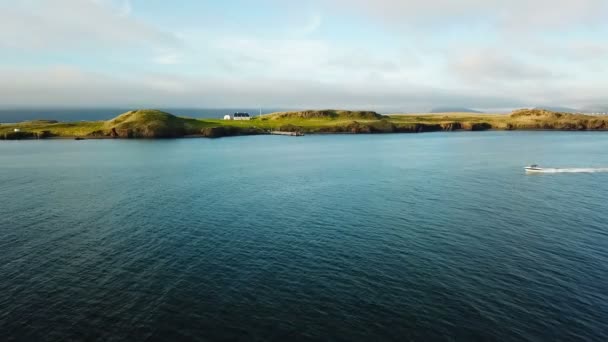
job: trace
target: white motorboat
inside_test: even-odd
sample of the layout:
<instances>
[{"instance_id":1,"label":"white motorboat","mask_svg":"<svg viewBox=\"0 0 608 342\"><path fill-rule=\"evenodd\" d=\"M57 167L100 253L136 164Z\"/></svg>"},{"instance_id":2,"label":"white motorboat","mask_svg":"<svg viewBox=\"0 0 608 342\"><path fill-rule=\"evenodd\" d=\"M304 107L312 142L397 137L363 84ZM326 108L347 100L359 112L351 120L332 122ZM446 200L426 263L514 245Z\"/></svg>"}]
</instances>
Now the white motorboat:
<instances>
[{"instance_id":1,"label":"white motorboat","mask_svg":"<svg viewBox=\"0 0 608 342\"><path fill-rule=\"evenodd\" d=\"M542 172L545 170L534 163L533 165L527 166L524 168L526 172Z\"/></svg>"}]
</instances>

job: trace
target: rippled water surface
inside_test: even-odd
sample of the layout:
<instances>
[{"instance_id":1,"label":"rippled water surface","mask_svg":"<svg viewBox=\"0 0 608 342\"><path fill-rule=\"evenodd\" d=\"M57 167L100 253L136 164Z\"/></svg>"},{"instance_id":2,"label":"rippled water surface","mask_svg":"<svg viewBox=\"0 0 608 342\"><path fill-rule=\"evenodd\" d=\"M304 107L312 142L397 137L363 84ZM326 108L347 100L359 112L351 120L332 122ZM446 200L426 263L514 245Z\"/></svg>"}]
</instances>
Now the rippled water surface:
<instances>
[{"instance_id":1,"label":"rippled water surface","mask_svg":"<svg viewBox=\"0 0 608 342\"><path fill-rule=\"evenodd\" d=\"M521 167L533 163L556 168L608 168L608 133L513 132L478 133L436 133L405 135L333 135L296 138L263 136L216 139L192 139L149 141L32 141L0 142L0 340L48 341L93 340L115 341L240 340L458 340L607 341L608 333L608 173L566 173L526 175Z\"/></svg>"}]
</instances>

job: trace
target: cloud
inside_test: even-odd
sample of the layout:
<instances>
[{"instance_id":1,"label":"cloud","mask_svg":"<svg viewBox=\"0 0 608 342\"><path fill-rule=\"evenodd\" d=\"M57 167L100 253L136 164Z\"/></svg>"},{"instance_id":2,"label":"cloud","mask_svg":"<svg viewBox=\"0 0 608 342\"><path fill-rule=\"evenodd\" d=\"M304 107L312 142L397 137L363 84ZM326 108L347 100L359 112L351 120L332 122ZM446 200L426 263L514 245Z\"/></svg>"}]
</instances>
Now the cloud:
<instances>
[{"instance_id":1,"label":"cloud","mask_svg":"<svg viewBox=\"0 0 608 342\"><path fill-rule=\"evenodd\" d=\"M326 69L320 67L326 63L328 57L331 53L332 47L322 40L308 39L266 39L247 36L224 36L208 41L210 48L215 50L215 54L220 55L223 60L231 65L231 69L244 75L261 74L272 77L281 77L287 75L295 78L304 77L321 77Z\"/></svg>"},{"instance_id":2,"label":"cloud","mask_svg":"<svg viewBox=\"0 0 608 342\"><path fill-rule=\"evenodd\" d=\"M419 66L417 60L408 56L400 49L386 49L380 52L366 50L338 42L333 43L322 39L313 39L304 37L294 38L270 39L246 35L240 36L202 35L195 39L189 38L184 39L192 46L204 46L204 51L196 51L202 56L222 56L215 61L205 61L205 66L216 71L220 70L226 75L233 75L239 77L263 77L279 79L305 80L350 82L354 82L373 79L396 78L408 70Z\"/></svg>"},{"instance_id":3,"label":"cloud","mask_svg":"<svg viewBox=\"0 0 608 342\"><path fill-rule=\"evenodd\" d=\"M322 19L321 15L317 14L316 14L312 16L311 17L308 23L304 26L296 30L296 33L302 35L306 35L311 34L318 30L321 27L322 23Z\"/></svg>"},{"instance_id":4,"label":"cloud","mask_svg":"<svg viewBox=\"0 0 608 342\"><path fill-rule=\"evenodd\" d=\"M153 60L154 63L164 65L175 65L180 64L182 60L182 56L179 54L174 52L170 52L168 53L162 54L155 57Z\"/></svg>"},{"instance_id":5,"label":"cloud","mask_svg":"<svg viewBox=\"0 0 608 342\"><path fill-rule=\"evenodd\" d=\"M461 79L473 82L485 81L498 82L503 82L507 81L518 82L545 80L556 79L564 76L560 72L552 70L542 65L538 65L531 63L525 63L513 56L508 54L503 51L493 50L483 50L478 52L466 53L454 57L449 61L447 70Z\"/></svg>"},{"instance_id":6,"label":"cloud","mask_svg":"<svg viewBox=\"0 0 608 342\"><path fill-rule=\"evenodd\" d=\"M560 59L569 62L586 65L592 65L596 62L606 65L604 62L608 59L608 45L601 41L596 41L589 39L578 39L563 40L558 42L536 41L532 41L526 42L527 46L527 50L538 56L547 59Z\"/></svg>"},{"instance_id":7,"label":"cloud","mask_svg":"<svg viewBox=\"0 0 608 342\"><path fill-rule=\"evenodd\" d=\"M477 24L488 24L497 28L528 32L535 29L546 28L552 28L556 29L577 26L586 26L603 25L608 8L608 2L604 0L511 0L507 1L499 0L461 0L457 1L449 0L333 0L332 2L341 8L351 8L367 16L372 16L387 24L405 27L419 26L418 28L439 24L446 26L458 25L471 27Z\"/></svg>"},{"instance_id":8,"label":"cloud","mask_svg":"<svg viewBox=\"0 0 608 342\"><path fill-rule=\"evenodd\" d=\"M120 12L119 12L121 16L129 16L132 12L132 5L130 1L128 0L124 0L126 1L123 1L122 5L120 8Z\"/></svg>"},{"instance_id":9,"label":"cloud","mask_svg":"<svg viewBox=\"0 0 608 342\"><path fill-rule=\"evenodd\" d=\"M144 73L124 75L117 75L84 70L68 66L57 66L48 68L22 69L0 69L0 106L95 106L102 102L106 106L156 107L186 106L201 107L222 107L262 105L269 107L300 108L347 108L370 109L392 112L405 110L422 111L438 105L469 106L482 109L511 108L549 104L551 99L559 98L564 105L577 105L581 103L602 103L604 96L602 90L589 86L574 91L561 84L540 89L534 85L525 87L515 86L472 90L466 87L432 87L406 83L381 83L326 81L281 79L264 77L257 78L235 77L210 78L159 73Z\"/></svg>"},{"instance_id":10,"label":"cloud","mask_svg":"<svg viewBox=\"0 0 608 342\"><path fill-rule=\"evenodd\" d=\"M600 90L608 88L606 59L608 55L604 42L608 27L600 17L608 2L603 0L556 1L438 0L313 0L304 4L279 4L274 0L261 3L279 5L255 20L255 26L246 20L242 25L227 24L221 14L212 23L188 17L194 8L232 11L230 6L198 2L187 10L158 4L139 12L144 3L127 0L27 0L7 2L0 1L0 47L4 59L0 71L0 105L39 105L228 106L264 103L274 107L345 107L423 110L442 105L482 108L504 108L547 104L570 106L604 102ZM152 21L169 14L177 16L175 21ZM293 13L308 13L300 24L292 17ZM251 9L244 3L242 11Z\"/></svg>"},{"instance_id":11,"label":"cloud","mask_svg":"<svg viewBox=\"0 0 608 342\"><path fill-rule=\"evenodd\" d=\"M131 12L130 1L123 1L119 8L107 1L93 0L29 0L31 1L13 2L0 5L0 48L19 50L63 51L69 49L130 47L153 46L158 47L179 45L179 40L171 33L162 31L139 20L129 16Z\"/></svg>"},{"instance_id":12,"label":"cloud","mask_svg":"<svg viewBox=\"0 0 608 342\"><path fill-rule=\"evenodd\" d=\"M132 9L132 4L130 0L84 0L87 1L91 1L100 5L109 7L116 11L119 15L124 16L128 16L132 13L133 7Z\"/></svg>"},{"instance_id":13,"label":"cloud","mask_svg":"<svg viewBox=\"0 0 608 342\"><path fill-rule=\"evenodd\" d=\"M328 66L344 71L359 70L365 70L365 72L384 73L392 73L400 71L400 67L397 62L388 58L383 58L372 55L366 52L354 51L351 53L342 53L335 56L330 56L327 62Z\"/></svg>"}]
</instances>

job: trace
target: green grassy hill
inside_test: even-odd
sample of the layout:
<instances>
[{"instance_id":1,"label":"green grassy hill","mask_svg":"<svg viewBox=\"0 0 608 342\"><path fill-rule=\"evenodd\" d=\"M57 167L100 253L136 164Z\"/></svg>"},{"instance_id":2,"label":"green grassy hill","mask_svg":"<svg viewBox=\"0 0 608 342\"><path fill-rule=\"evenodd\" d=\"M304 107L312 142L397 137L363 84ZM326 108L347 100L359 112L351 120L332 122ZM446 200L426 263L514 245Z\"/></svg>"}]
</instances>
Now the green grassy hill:
<instances>
[{"instance_id":1,"label":"green grassy hill","mask_svg":"<svg viewBox=\"0 0 608 342\"><path fill-rule=\"evenodd\" d=\"M372 111L356 111L334 110L309 110L305 111L283 112L269 114L264 117L274 120L293 119L330 119L337 120L335 119L350 120L376 120L384 118L384 116Z\"/></svg>"},{"instance_id":2,"label":"green grassy hill","mask_svg":"<svg viewBox=\"0 0 608 342\"><path fill-rule=\"evenodd\" d=\"M195 131L199 127L198 120L178 117L171 114L157 110L144 109L126 112L113 119L105 122L101 135L107 135L126 138L168 138L181 137Z\"/></svg>"}]
</instances>

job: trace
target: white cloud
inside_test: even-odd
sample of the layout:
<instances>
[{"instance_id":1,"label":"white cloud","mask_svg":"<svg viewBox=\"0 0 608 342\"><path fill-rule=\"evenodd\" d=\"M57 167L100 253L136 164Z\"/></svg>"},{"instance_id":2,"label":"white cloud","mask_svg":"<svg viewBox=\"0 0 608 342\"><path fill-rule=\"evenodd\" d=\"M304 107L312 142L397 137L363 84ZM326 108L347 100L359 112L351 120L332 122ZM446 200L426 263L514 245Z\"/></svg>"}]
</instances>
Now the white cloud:
<instances>
[{"instance_id":1,"label":"white cloud","mask_svg":"<svg viewBox=\"0 0 608 342\"><path fill-rule=\"evenodd\" d=\"M206 61L205 66L217 72L240 77L262 77L281 79L303 80L352 82L374 79L393 79L401 77L402 73L413 70L419 66L416 60L403 55L402 50L397 48L386 49L380 52L367 51L351 45L319 39L313 39L304 37L296 38L268 39L254 36L206 35L201 33L184 36L184 40L191 46L204 46L203 50L190 52L201 56L200 60L206 56L220 56L214 61Z\"/></svg>"},{"instance_id":2,"label":"white cloud","mask_svg":"<svg viewBox=\"0 0 608 342\"><path fill-rule=\"evenodd\" d=\"M484 81L499 82L512 81L519 82L555 79L564 76L561 71L552 70L545 65L541 65L523 62L515 57L508 54L504 51L494 50L482 50L474 52L465 52L451 58L448 64L448 72L454 73L461 79L474 82Z\"/></svg>"},{"instance_id":3,"label":"white cloud","mask_svg":"<svg viewBox=\"0 0 608 342\"><path fill-rule=\"evenodd\" d=\"M318 14L314 14L304 26L296 30L296 33L302 35L306 35L311 34L318 30L322 25L322 16Z\"/></svg>"},{"instance_id":4,"label":"white cloud","mask_svg":"<svg viewBox=\"0 0 608 342\"><path fill-rule=\"evenodd\" d=\"M479 23L488 24L497 28L524 31L549 27L556 29L580 25L585 26L602 25L608 12L608 1L602 0L463 0L456 1L452 0L333 0L332 2L342 8L351 8L362 13L367 16L375 16L385 23L401 26L418 26L427 27L430 23L434 28L437 23L449 26L457 25L472 26Z\"/></svg>"},{"instance_id":5,"label":"white cloud","mask_svg":"<svg viewBox=\"0 0 608 342\"><path fill-rule=\"evenodd\" d=\"M153 60L154 63L164 65L176 65L181 63L182 59L182 58L181 54L169 52L169 53L162 54L155 57Z\"/></svg>"},{"instance_id":6,"label":"white cloud","mask_svg":"<svg viewBox=\"0 0 608 342\"><path fill-rule=\"evenodd\" d=\"M120 8L120 15L125 16L129 16L132 12L132 5L130 1L129 0L125 0Z\"/></svg>"},{"instance_id":7,"label":"white cloud","mask_svg":"<svg viewBox=\"0 0 608 342\"><path fill-rule=\"evenodd\" d=\"M126 1L118 8L106 1L80 0L30 0L19 2L13 2L0 5L0 48L16 50L29 50L60 51L67 49L130 47L153 46L174 46L179 44L178 39L172 33L164 32L137 19L129 16L131 11L130 2Z\"/></svg>"},{"instance_id":8,"label":"white cloud","mask_svg":"<svg viewBox=\"0 0 608 342\"><path fill-rule=\"evenodd\" d=\"M72 105L229 106L264 102L267 106L314 107L404 108L418 111L443 104L483 108L531 106L546 104L573 106L604 102L601 92L608 87L608 53L602 32L608 32L608 26L600 15L608 10L608 0L537 0L533 1L463 0L337 0L312 2L287 10L285 5L278 6L269 16L284 15L290 19L274 20L268 16L260 28L253 25L222 25L223 17L210 24L200 21L177 24L151 20L153 16L173 14L138 11L129 0L27 0L7 2L0 1L0 47L7 62L0 71L0 104ZM300 22L289 16L298 12L311 14ZM53 63L62 65L49 68L41 67ZM162 73L170 69L173 75Z\"/></svg>"},{"instance_id":9,"label":"white cloud","mask_svg":"<svg viewBox=\"0 0 608 342\"><path fill-rule=\"evenodd\" d=\"M303 108L363 108L387 111L410 110L425 110L440 105L468 106L478 108L512 108L556 103L550 100L560 98L560 104L576 106L580 104L602 103L604 97L603 90L589 86L580 88L575 91L565 83L550 85L542 89L535 86L506 85L500 88L476 89L461 86L455 87L431 87L408 83L370 83L363 81L344 82L336 81L293 80L263 77L257 78L238 77L230 78L189 77L160 73L148 73L117 75L94 72L63 66L49 68L23 69L0 69L0 106L30 106L34 105L77 106L94 106L102 103L107 106L160 107L182 106L215 107L248 106L261 104L268 107Z\"/></svg>"},{"instance_id":10,"label":"white cloud","mask_svg":"<svg viewBox=\"0 0 608 342\"><path fill-rule=\"evenodd\" d=\"M128 16L132 13L133 7L132 9L132 4L130 0L84 0L87 1L91 1L100 5L109 7L116 11L119 15L124 16Z\"/></svg>"}]
</instances>

